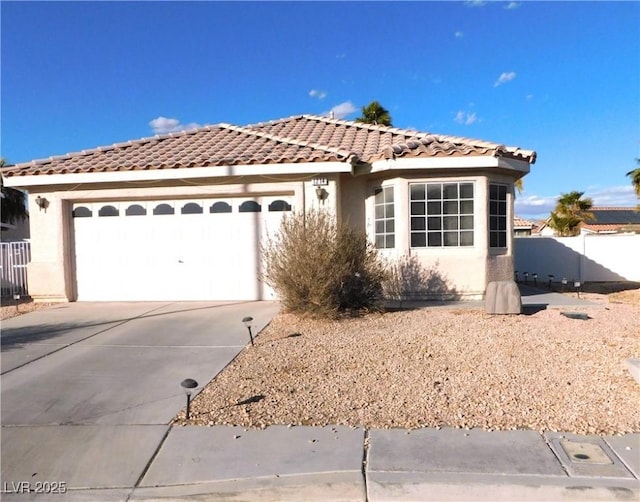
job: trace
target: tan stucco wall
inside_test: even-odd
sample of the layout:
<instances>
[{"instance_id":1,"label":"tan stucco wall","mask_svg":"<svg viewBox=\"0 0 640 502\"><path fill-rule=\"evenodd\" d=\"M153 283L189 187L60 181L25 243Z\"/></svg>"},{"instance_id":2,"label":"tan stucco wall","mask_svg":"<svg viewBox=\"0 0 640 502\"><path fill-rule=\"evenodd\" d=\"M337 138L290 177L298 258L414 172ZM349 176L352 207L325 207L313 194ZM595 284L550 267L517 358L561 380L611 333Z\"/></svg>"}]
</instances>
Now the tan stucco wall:
<instances>
[{"instance_id":1,"label":"tan stucco wall","mask_svg":"<svg viewBox=\"0 0 640 502\"><path fill-rule=\"evenodd\" d=\"M31 211L30 222L32 232L31 239L31 261L27 268L29 294L35 301L69 301L72 297L71 284L67 283L68 269L71 264L69 251L64 244L69 232L68 223L68 218L65 218L64 211L68 206L58 194L45 194L49 206L40 210L35 202L35 197L39 194L29 194L30 207L37 209Z\"/></svg>"},{"instance_id":2,"label":"tan stucco wall","mask_svg":"<svg viewBox=\"0 0 640 502\"><path fill-rule=\"evenodd\" d=\"M380 251L389 261L408 260L419 265L421 272L439 291L433 294L418 293L417 298L433 298L452 296L468 299L482 299L488 282L513 278L513 242L511 234L511 216L513 212L513 196L508 194L508 241L509 245L507 250L495 250L489 248L488 216L488 187L490 182L506 183L511 188L514 178L502 175L470 173L465 175L453 175L442 172L430 174L429 176L406 173L399 175L383 177L366 182L366 204L365 228L370 239L374 241L374 205L373 194L376 187L393 186L395 201L395 249L386 249ZM438 182L459 182L470 181L474 183L474 245L469 247L410 248L409 183Z\"/></svg>"},{"instance_id":3,"label":"tan stucco wall","mask_svg":"<svg viewBox=\"0 0 640 502\"><path fill-rule=\"evenodd\" d=\"M339 214L342 222L345 222L354 228L364 230L366 225L366 194L367 184L366 179L349 175L342 175L340 179L340 210Z\"/></svg>"}]
</instances>

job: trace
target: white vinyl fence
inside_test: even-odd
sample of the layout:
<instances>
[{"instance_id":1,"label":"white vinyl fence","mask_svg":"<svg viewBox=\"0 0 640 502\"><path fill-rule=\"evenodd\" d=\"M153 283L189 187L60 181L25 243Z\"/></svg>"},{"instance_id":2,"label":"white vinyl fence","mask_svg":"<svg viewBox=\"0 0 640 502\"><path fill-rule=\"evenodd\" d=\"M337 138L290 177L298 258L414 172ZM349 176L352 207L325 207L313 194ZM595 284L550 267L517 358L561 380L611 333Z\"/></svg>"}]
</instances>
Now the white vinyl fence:
<instances>
[{"instance_id":1,"label":"white vinyl fence","mask_svg":"<svg viewBox=\"0 0 640 502\"><path fill-rule=\"evenodd\" d=\"M640 234L584 234L576 237L515 237L515 267L521 279L526 271L530 277L537 272L540 282L546 282L548 274L553 274L556 282L564 278L584 282L627 281L640 281Z\"/></svg>"},{"instance_id":2,"label":"white vinyl fence","mask_svg":"<svg viewBox=\"0 0 640 502\"><path fill-rule=\"evenodd\" d=\"M19 242L0 242L0 270L1 292L1 297L19 295L23 296L28 295L27 282L27 265L30 260L30 242L21 241Z\"/></svg>"}]
</instances>

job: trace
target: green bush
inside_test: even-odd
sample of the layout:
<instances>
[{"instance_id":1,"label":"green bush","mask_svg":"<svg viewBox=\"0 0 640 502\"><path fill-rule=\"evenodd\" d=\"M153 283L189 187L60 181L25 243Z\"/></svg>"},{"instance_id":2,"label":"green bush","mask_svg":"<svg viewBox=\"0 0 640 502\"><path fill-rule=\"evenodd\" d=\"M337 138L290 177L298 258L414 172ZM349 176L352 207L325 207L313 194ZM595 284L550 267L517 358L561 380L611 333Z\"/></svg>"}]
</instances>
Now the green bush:
<instances>
[{"instance_id":1,"label":"green bush","mask_svg":"<svg viewBox=\"0 0 640 502\"><path fill-rule=\"evenodd\" d=\"M383 297L382 284L387 274L384 263L373 246L362 233L357 232L347 225L337 225L335 216L322 210L311 210L304 213L296 213L284 218L277 235L270 237L263 247L264 267L263 280L276 291L285 308L289 311L327 317L335 317L346 311L376 310L380 307Z\"/></svg>"}]
</instances>

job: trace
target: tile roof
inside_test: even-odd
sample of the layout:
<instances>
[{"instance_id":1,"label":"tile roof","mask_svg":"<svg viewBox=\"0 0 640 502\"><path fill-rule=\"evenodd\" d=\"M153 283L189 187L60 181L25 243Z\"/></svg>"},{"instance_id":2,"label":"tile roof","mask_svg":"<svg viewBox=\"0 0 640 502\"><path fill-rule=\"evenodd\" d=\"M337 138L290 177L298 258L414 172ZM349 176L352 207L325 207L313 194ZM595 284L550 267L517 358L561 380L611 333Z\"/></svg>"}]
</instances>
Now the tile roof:
<instances>
[{"instance_id":1,"label":"tile roof","mask_svg":"<svg viewBox=\"0 0 640 502\"><path fill-rule=\"evenodd\" d=\"M356 122L311 115L303 115L247 126L253 129L271 132L280 137L297 138L316 143L332 146L339 146L355 153L361 161L370 162L384 158L413 157L461 156L474 155L494 155L535 162L536 152L479 140L461 137L433 134L411 130Z\"/></svg>"},{"instance_id":2,"label":"tile roof","mask_svg":"<svg viewBox=\"0 0 640 502\"><path fill-rule=\"evenodd\" d=\"M492 155L535 162L536 152L483 141L459 137L438 135L384 126L366 124L311 115L303 115L242 127L225 124L219 124L181 132L146 138L20 164L2 169L3 176L39 175L96 172L190 168L237 165L255 165L309 162L372 162L382 158Z\"/></svg>"},{"instance_id":3,"label":"tile roof","mask_svg":"<svg viewBox=\"0 0 640 502\"><path fill-rule=\"evenodd\" d=\"M525 219L517 216L514 216L514 227L521 228L533 228L537 226L537 223Z\"/></svg>"}]
</instances>

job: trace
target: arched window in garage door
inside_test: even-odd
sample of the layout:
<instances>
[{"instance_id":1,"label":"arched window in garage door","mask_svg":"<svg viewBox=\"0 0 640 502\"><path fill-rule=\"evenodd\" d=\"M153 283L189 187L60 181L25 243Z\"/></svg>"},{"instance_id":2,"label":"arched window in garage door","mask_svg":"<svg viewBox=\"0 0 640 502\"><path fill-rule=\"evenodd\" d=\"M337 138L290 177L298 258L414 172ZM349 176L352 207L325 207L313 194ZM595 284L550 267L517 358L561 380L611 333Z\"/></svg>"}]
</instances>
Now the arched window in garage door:
<instances>
[{"instance_id":1,"label":"arched window in garage door","mask_svg":"<svg viewBox=\"0 0 640 502\"><path fill-rule=\"evenodd\" d=\"M114 206L110 205L106 205L106 206L101 207L98 213L99 218L100 217L104 217L119 216L119 210Z\"/></svg>"},{"instance_id":2,"label":"arched window in garage door","mask_svg":"<svg viewBox=\"0 0 640 502\"><path fill-rule=\"evenodd\" d=\"M203 213L203 209L201 205L193 202L191 202L184 205L181 210L181 214L201 214Z\"/></svg>"},{"instance_id":3,"label":"arched window in garage door","mask_svg":"<svg viewBox=\"0 0 640 502\"><path fill-rule=\"evenodd\" d=\"M285 201L283 200L275 200L269 204L268 209L270 212L274 212L291 211L291 205Z\"/></svg>"},{"instance_id":4,"label":"arched window in garage door","mask_svg":"<svg viewBox=\"0 0 640 502\"><path fill-rule=\"evenodd\" d=\"M261 212L261 205L254 201L246 201L241 204L239 208L239 212L243 213L244 212Z\"/></svg>"},{"instance_id":5,"label":"arched window in garage door","mask_svg":"<svg viewBox=\"0 0 640 502\"><path fill-rule=\"evenodd\" d=\"M125 215L128 216L135 216L146 215L147 213L146 209L141 205L139 204L134 204L130 206L125 210Z\"/></svg>"},{"instance_id":6,"label":"arched window in garage door","mask_svg":"<svg viewBox=\"0 0 640 502\"><path fill-rule=\"evenodd\" d=\"M77 206L73 211L73 217L76 218L92 217L93 214L91 210L87 207L83 206Z\"/></svg>"},{"instance_id":7,"label":"arched window in garage door","mask_svg":"<svg viewBox=\"0 0 640 502\"><path fill-rule=\"evenodd\" d=\"M155 215L171 215L175 214L174 208L171 205L164 203L158 205L154 208L153 213Z\"/></svg>"},{"instance_id":8,"label":"arched window in garage door","mask_svg":"<svg viewBox=\"0 0 640 502\"><path fill-rule=\"evenodd\" d=\"M218 201L211 205L209 209L210 214L211 213L231 213L232 209L231 205L223 201Z\"/></svg>"}]
</instances>

